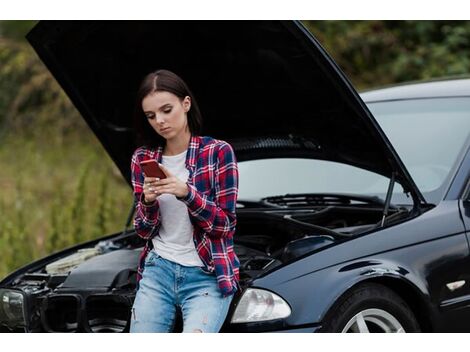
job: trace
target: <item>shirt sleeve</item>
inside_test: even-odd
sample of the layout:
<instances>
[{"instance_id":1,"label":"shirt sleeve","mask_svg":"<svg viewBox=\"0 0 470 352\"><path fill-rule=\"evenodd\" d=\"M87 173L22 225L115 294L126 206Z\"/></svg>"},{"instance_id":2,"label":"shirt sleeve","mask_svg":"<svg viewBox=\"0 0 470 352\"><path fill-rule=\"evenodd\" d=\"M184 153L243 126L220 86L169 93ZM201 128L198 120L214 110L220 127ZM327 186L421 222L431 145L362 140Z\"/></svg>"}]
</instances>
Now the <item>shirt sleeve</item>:
<instances>
[{"instance_id":1,"label":"shirt sleeve","mask_svg":"<svg viewBox=\"0 0 470 352\"><path fill-rule=\"evenodd\" d=\"M236 158L233 150L229 143L223 143L218 151L215 172L215 200L198 191L195 186L187 183L189 192L186 196L178 199L186 204L190 212L196 220L197 225L205 231L210 237L217 238L222 238L232 236L235 231L236 221L236 206L238 190L238 168Z\"/></svg>"},{"instance_id":2,"label":"shirt sleeve","mask_svg":"<svg viewBox=\"0 0 470 352\"><path fill-rule=\"evenodd\" d=\"M136 204L136 208L134 220L134 227L137 235L145 239L149 239L155 236L160 226L161 222L158 199L155 200L152 204L148 205L143 204L145 197L143 191L144 175L140 167L138 149L133 155L131 163L131 178L133 189L134 201Z\"/></svg>"}]
</instances>

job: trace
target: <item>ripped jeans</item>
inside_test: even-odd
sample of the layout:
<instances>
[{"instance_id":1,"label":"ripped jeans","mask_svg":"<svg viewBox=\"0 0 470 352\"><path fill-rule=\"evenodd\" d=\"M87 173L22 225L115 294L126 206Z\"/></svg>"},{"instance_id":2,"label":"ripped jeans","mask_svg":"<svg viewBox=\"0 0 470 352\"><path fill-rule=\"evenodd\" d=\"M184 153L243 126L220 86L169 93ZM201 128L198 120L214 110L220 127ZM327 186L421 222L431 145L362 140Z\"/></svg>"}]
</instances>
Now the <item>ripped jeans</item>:
<instances>
[{"instance_id":1,"label":"ripped jeans","mask_svg":"<svg viewBox=\"0 0 470 352\"><path fill-rule=\"evenodd\" d=\"M174 325L177 305L181 307L183 319L183 332L218 332L225 321L234 294L224 298L220 291L215 274L207 272L199 267L187 267L165 259L157 254L153 249L147 255L143 272L132 309L131 316L130 332L172 332Z\"/></svg>"}]
</instances>

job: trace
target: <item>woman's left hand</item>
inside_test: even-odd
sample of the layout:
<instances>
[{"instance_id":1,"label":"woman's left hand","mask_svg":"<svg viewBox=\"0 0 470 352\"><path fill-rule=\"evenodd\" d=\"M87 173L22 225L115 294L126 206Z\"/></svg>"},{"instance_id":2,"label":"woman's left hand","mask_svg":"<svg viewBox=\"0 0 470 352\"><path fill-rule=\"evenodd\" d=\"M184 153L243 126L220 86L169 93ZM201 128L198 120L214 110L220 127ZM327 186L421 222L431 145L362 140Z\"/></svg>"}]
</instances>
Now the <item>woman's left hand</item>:
<instances>
[{"instance_id":1,"label":"woman's left hand","mask_svg":"<svg viewBox=\"0 0 470 352\"><path fill-rule=\"evenodd\" d=\"M161 179L155 182L154 187L155 192L159 195L165 193L172 194L180 198L186 196L189 192L187 184L172 174L166 167L159 163L159 166L163 171L167 177L165 179Z\"/></svg>"}]
</instances>

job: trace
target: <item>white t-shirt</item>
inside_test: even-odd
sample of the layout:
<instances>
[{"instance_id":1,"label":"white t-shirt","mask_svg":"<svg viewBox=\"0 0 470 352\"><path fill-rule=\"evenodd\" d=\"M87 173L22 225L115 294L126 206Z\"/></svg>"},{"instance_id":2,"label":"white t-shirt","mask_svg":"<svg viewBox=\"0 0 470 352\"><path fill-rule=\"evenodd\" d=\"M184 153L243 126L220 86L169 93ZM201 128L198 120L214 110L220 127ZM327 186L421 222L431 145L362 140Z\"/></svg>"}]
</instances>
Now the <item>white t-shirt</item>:
<instances>
[{"instance_id":1,"label":"white t-shirt","mask_svg":"<svg viewBox=\"0 0 470 352\"><path fill-rule=\"evenodd\" d=\"M182 202L176 199L175 195L171 194L163 194L158 196L159 205L161 220L161 225L159 231L159 235L152 239L154 249L161 257L184 266L204 266L197 252L193 239L193 226L190 220L187 206ZM171 156L162 155L162 164L167 168L179 179L184 182L188 180L189 172L185 167L185 163L187 150L179 154Z\"/></svg>"}]
</instances>

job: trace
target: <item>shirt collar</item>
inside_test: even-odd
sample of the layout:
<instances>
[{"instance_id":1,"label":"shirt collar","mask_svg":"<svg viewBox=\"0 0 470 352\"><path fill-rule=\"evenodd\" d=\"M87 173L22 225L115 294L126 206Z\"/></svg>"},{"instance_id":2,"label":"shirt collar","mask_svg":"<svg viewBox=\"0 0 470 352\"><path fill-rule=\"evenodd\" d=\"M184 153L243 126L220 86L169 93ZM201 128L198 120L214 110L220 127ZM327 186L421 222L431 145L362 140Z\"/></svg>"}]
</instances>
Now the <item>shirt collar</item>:
<instances>
[{"instance_id":1,"label":"shirt collar","mask_svg":"<svg viewBox=\"0 0 470 352\"><path fill-rule=\"evenodd\" d=\"M199 149L201 136L191 135L187 153L186 156L185 163L187 168L193 168L195 167ZM163 146L158 146L156 153L156 158L159 163L163 162L162 161Z\"/></svg>"}]
</instances>

